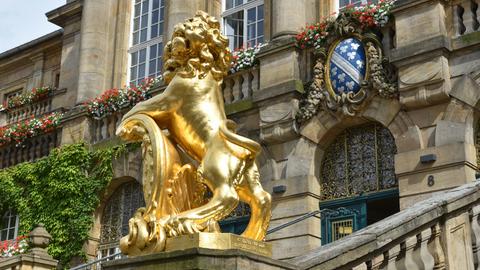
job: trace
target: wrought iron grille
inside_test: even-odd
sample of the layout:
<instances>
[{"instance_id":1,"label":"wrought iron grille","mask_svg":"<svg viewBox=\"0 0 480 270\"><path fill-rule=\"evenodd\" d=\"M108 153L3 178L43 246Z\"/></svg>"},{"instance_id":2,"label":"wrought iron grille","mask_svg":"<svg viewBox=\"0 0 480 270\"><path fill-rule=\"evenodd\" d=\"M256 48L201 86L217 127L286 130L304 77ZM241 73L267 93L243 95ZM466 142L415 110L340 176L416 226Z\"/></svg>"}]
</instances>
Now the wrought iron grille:
<instances>
[{"instance_id":1,"label":"wrought iron grille","mask_svg":"<svg viewBox=\"0 0 480 270\"><path fill-rule=\"evenodd\" d=\"M338 136L334 142L330 145L326 151L322 166L321 177L321 200L327 200L348 197L364 193L376 191L397 187L398 184L394 169L394 156L396 153L396 147L394 139L389 130L382 126L375 124L366 126L356 127L348 129Z\"/></svg>"},{"instance_id":2,"label":"wrought iron grille","mask_svg":"<svg viewBox=\"0 0 480 270\"><path fill-rule=\"evenodd\" d=\"M105 207L102 218L101 233L101 245L108 249L108 248L112 248L110 244L114 242L116 246L121 237L128 234L128 222L138 208L145 206L141 184L134 182L128 182L120 186L109 199Z\"/></svg>"},{"instance_id":3,"label":"wrought iron grille","mask_svg":"<svg viewBox=\"0 0 480 270\"><path fill-rule=\"evenodd\" d=\"M353 218L348 218L350 219L345 219L331 222L332 234L332 241L335 241L340 239L353 233Z\"/></svg>"}]
</instances>

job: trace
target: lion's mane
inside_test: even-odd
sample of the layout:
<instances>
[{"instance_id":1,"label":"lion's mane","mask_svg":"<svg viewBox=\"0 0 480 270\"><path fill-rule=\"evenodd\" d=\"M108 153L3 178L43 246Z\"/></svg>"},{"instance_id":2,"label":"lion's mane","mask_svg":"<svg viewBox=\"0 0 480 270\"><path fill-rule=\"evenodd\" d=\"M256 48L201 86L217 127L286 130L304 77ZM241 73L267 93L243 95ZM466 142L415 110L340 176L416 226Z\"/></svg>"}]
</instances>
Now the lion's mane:
<instances>
[{"instance_id":1,"label":"lion's mane","mask_svg":"<svg viewBox=\"0 0 480 270\"><path fill-rule=\"evenodd\" d=\"M228 47L228 39L220 33L220 22L213 17L202 11L198 11L194 17L176 25L173 32L171 41L166 44L164 51L164 71L163 75L166 83L170 82L176 74L185 78L192 78L198 75L201 78L205 77L209 70L217 81L222 80L230 68L231 62L231 53Z\"/></svg>"}]
</instances>

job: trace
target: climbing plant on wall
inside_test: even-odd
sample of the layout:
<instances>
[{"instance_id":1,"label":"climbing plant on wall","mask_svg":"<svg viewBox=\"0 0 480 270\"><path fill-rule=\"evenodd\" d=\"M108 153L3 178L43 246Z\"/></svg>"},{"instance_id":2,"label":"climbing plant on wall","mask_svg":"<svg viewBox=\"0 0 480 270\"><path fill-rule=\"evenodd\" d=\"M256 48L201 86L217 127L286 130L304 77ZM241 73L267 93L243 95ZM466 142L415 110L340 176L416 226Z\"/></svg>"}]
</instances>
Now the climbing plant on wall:
<instances>
[{"instance_id":1,"label":"climbing plant on wall","mask_svg":"<svg viewBox=\"0 0 480 270\"><path fill-rule=\"evenodd\" d=\"M32 229L36 223L43 223L53 238L47 251L65 267L74 256L85 256L82 250L82 246L88 237L88 233L93 224L93 213L99 202L99 196L113 176L112 159L125 151L126 146L119 146L112 148L92 151L84 144L73 144L54 149L49 156L34 163L25 163L0 171L0 214L9 209L15 209L20 216L20 232L27 232Z\"/></svg>"}]
</instances>

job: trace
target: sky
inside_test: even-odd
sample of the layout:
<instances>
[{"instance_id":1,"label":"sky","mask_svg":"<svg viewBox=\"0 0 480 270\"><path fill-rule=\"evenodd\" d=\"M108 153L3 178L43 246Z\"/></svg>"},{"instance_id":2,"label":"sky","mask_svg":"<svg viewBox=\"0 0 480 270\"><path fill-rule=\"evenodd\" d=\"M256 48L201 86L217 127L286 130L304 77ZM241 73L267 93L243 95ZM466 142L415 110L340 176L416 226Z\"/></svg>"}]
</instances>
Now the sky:
<instances>
[{"instance_id":1,"label":"sky","mask_svg":"<svg viewBox=\"0 0 480 270\"><path fill-rule=\"evenodd\" d=\"M0 53L13 48L61 28L47 21L45 13L65 4L67 0L0 0Z\"/></svg>"}]
</instances>

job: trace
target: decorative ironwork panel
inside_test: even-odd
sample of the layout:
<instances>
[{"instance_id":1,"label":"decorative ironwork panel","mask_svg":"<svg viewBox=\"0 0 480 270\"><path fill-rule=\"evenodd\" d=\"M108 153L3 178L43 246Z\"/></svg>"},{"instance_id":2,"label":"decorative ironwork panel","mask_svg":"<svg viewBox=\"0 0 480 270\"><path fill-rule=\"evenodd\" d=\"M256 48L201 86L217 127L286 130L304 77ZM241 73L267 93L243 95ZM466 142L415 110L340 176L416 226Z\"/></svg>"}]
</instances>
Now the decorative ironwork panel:
<instances>
[{"instance_id":1,"label":"decorative ironwork panel","mask_svg":"<svg viewBox=\"0 0 480 270\"><path fill-rule=\"evenodd\" d=\"M380 189L386 189L398 186L398 182L395 175L394 164L394 157L397 152L395 143L394 139L389 130L380 126L377 126L377 141L379 151L377 152L381 155L378 156L378 168L380 180Z\"/></svg>"},{"instance_id":2,"label":"decorative ironwork panel","mask_svg":"<svg viewBox=\"0 0 480 270\"><path fill-rule=\"evenodd\" d=\"M325 153L321 174L322 178L321 186L322 190L321 194L322 200L326 200L351 196L395 187L398 185L394 170L394 156L396 152L396 148L394 140L389 130L379 125L370 125L366 126L358 127L348 129L338 136L336 140L330 145Z\"/></svg>"},{"instance_id":3,"label":"decorative ironwork panel","mask_svg":"<svg viewBox=\"0 0 480 270\"><path fill-rule=\"evenodd\" d=\"M336 221L331 222L332 232L332 241L335 241L340 239L353 233L353 218L348 218L350 219L347 219Z\"/></svg>"},{"instance_id":4,"label":"decorative ironwork panel","mask_svg":"<svg viewBox=\"0 0 480 270\"><path fill-rule=\"evenodd\" d=\"M122 235L128 234L128 222L130 218L138 208L145 206L141 184L134 182L129 182L120 186L109 199L106 205L103 213L101 229L101 244L106 244L112 242L118 242Z\"/></svg>"}]
</instances>

